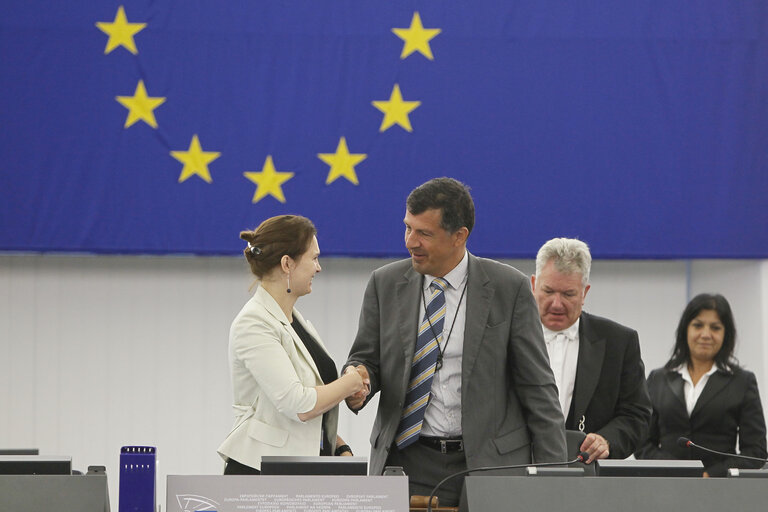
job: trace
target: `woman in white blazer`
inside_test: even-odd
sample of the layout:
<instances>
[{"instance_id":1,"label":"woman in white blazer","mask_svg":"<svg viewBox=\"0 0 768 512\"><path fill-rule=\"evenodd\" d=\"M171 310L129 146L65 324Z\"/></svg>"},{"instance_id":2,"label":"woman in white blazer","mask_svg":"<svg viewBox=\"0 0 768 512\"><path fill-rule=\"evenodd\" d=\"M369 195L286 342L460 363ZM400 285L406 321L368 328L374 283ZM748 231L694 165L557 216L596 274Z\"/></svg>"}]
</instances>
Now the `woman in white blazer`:
<instances>
[{"instance_id":1,"label":"woman in white blazer","mask_svg":"<svg viewBox=\"0 0 768 512\"><path fill-rule=\"evenodd\" d=\"M319 251L315 228L310 220L300 216L282 215L265 220L255 231L242 231L239 236L249 244L244 252L252 272L260 282L254 295L244 306L231 325L229 341L229 355L234 396L235 423L232 430L217 451L227 461L224 474L259 474L263 455L351 455L351 451L337 435L338 404L348 396L366 394L369 387L354 368L350 368L338 379L336 368L312 325L293 307L298 298L311 292L312 279L321 269L318 259Z\"/></svg>"}]
</instances>

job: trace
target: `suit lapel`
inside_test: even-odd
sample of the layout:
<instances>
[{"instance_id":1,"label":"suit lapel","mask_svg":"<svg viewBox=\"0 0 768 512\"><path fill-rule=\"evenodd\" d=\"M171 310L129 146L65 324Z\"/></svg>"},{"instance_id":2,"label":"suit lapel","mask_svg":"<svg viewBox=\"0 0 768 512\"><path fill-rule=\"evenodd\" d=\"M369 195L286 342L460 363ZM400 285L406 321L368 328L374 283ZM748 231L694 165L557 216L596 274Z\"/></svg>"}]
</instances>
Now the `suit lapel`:
<instances>
[{"instance_id":1,"label":"suit lapel","mask_svg":"<svg viewBox=\"0 0 768 512\"><path fill-rule=\"evenodd\" d=\"M574 418L577 422L584 415L596 388L600 375L605 353L606 339L593 329L587 313L582 313L579 328L579 348L576 379L573 397L574 403Z\"/></svg>"},{"instance_id":2,"label":"suit lapel","mask_svg":"<svg viewBox=\"0 0 768 512\"><path fill-rule=\"evenodd\" d=\"M467 396L466 387L479 352L491 305L491 300L494 293L494 288L488 276L477 258L468 253L468 267L465 324L462 357L462 396Z\"/></svg>"},{"instance_id":3,"label":"suit lapel","mask_svg":"<svg viewBox=\"0 0 768 512\"><path fill-rule=\"evenodd\" d=\"M681 405L683 409L687 414L687 407L684 392L684 382L682 377L677 371L667 371L665 377L666 383L669 388Z\"/></svg>"},{"instance_id":4,"label":"suit lapel","mask_svg":"<svg viewBox=\"0 0 768 512\"><path fill-rule=\"evenodd\" d=\"M421 297L422 275L410 267L396 285L397 302L398 306L399 331L404 357L405 368L404 377L404 385L407 389L414 354L419 322L419 304Z\"/></svg>"},{"instance_id":5,"label":"suit lapel","mask_svg":"<svg viewBox=\"0 0 768 512\"><path fill-rule=\"evenodd\" d=\"M322 382L319 372L309 352L290 324L288 319L280 307L274 299L263 287L259 286L256 291L255 297L258 302L281 324L283 329L289 334L293 342L295 348L301 355L305 361L312 369L319 382ZM306 328L306 324L294 308L293 314Z\"/></svg>"},{"instance_id":6,"label":"suit lapel","mask_svg":"<svg viewBox=\"0 0 768 512\"><path fill-rule=\"evenodd\" d=\"M710 376L692 411L691 416L692 417L721 391L731 380L731 376L723 372L718 370Z\"/></svg>"}]
</instances>

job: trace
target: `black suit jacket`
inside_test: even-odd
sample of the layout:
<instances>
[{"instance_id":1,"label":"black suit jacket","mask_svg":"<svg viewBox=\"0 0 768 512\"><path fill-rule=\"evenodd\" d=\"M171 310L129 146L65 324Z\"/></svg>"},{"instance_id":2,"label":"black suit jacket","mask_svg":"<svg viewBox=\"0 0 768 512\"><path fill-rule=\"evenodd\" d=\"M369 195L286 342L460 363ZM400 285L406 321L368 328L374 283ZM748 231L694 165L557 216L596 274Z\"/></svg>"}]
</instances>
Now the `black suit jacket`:
<instances>
[{"instance_id":1,"label":"black suit jacket","mask_svg":"<svg viewBox=\"0 0 768 512\"><path fill-rule=\"evenodd\" d=\"M710 476L725 476L729 467L748 468L761 467L760 463L708 454L698 449L677 446L677 439L682 436L689 438L695 443L714 450L736 453L737 434L739 439L739 452L744 455L762 458L766 457L766 428L755 375L747 370L737 368L731 373L719 370L711 375L689 418L685 403L682 377L678 372L662 368L653 371L647 379L653 407L653 411L648 442L636 453L637 458L654 459L701 459Z\"/></svg>"},{"instance_id":2,"label":"black suit jacket","mask_svg":"<svg viewBox=\"0 0 768 512\"><path fill-rule=\"evenodd\" d=\"M645 439L651 414L651 404L646 384L645 371L641 356L637 332L610 320L583 312L580 318L578 364L572 403L573 423L566 426L570 429L579 429L582 418L584 433L594 432L604 437L610 444L610 458L625 458L632 454Z\"/></svg>"}]
</instances>

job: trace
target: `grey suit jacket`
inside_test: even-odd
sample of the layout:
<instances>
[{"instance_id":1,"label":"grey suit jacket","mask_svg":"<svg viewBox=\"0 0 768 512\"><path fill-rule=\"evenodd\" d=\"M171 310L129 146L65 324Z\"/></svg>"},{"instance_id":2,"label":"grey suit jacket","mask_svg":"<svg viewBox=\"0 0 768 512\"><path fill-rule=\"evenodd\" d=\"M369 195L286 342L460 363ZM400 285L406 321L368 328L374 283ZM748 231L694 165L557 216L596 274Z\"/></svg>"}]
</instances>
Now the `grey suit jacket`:
<instances>
[{"instance_id":1,"label":"grey suit jacket","mask_svg":"<svg viewBox=\"0 0 768 512\"><path fill-rule=\"evenodd\" d=\"M583 418L583 433L595 432L607 439L610 445L610 458L626 458L636 450L646 437L651 414L651 404L646 383L644 366L641 357L639 341L637 332L608 319L582 312L579 328L579 348L577 372L573 397L573 424L565 425L570 429L578 429Z\"/></svg>"},{"instance_id":2,"label":"grey suit jacket","mask_svg":"<svg viewBox=\"0 0 768 512\"><path fill-rule=\"evenodd\" d=\"M549 365L536 305L526 277L514 268L495 261L476 257L469 254L466 317L462 363L462 427L467 467L528 463L533 459L538 462L566 461L564 423L553 374ZM381 474L395 435L403 407L417 333L420 293L422 275L413 270L411 260L402 260L377 269L371 276L364 297L357 334L346 365L365 365L371 377L371 396L380 391L379 406L371 437L370 474Z\"/></svg>"}]
</instances>

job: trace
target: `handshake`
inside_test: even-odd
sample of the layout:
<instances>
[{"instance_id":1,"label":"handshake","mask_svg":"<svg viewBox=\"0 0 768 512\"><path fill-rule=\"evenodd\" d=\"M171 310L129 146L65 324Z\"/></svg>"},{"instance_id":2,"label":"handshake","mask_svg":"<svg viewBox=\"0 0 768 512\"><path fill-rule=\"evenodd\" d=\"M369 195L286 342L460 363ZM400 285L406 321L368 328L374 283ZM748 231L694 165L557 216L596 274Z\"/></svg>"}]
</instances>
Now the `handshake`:
<instances>
[{"instance_id":1,"label":"handshake","mask_svg":"<svg viewBox=\"0 0 768 512\"><path fill-rule=\"evenodd\" d=\"M346 398L346 402L349 408L355 411L361 408L364 403L366 398L370 393L370 379L367 369L362 365L355 366L348 366L344 372L344 377L354 381L355 385L353 391Z\"/></svg>"}]
</instances>

